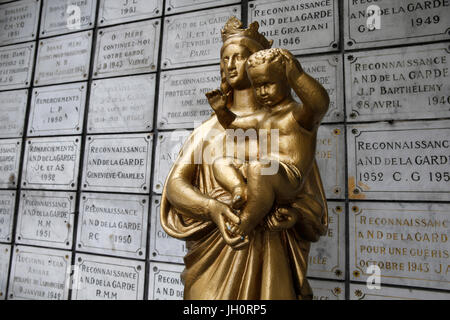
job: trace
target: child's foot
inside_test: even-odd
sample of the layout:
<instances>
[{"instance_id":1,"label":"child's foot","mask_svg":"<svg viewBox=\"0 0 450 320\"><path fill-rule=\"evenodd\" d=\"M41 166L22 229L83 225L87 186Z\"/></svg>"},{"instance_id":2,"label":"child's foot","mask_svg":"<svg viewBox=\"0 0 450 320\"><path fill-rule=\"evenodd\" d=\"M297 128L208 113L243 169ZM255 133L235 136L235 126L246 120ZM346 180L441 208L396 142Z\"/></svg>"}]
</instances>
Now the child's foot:
<instances>
[{"instance_id":1,"label":"child's foot","mask_svg":"<svg viewBox=\"0 0 450 320\"><path fill-rule=\"evenodd\" d=\"M237 225L235 224L231 224L229 230L235 235L240 235L244 237L250 234L253 229L257 226L259 222L252 217L243 218L241 214L240 219L241 217L241 222Z\"/></svg>"},{"instance_id":2,"label":"child's foot","mask_svg":"<svg viewBox=\"0 0 450 320\"><path fill-rule=\"evenodd\" d=\"M232 194L232 208L236 210L237 210L241 209L247 200L246 193L246 188L244 187L239 187L241 186L234 188Z\"/></svg>"}]
</instances>

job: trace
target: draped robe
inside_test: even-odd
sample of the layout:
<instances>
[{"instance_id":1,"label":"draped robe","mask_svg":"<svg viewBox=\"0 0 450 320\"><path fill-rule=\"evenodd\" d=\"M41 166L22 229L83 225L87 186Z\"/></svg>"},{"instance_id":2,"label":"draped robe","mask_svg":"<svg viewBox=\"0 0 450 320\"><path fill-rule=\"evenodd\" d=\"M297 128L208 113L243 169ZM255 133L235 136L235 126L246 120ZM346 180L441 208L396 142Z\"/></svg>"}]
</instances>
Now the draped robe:
<instances>
[{"instance_id":1,"label":"draped robe","mask_svg":"<svg viewBox=\"0 0 450 320\"><path fill-rule=\"evenodd\" d=\"M315 242L325 233L328 225L328 216L325 196L316 162L314 161L309 172L306 176L304 186L291 206L298 216L298 221L293 228L275 231L262 223L249 235L249 245L242 249L236 250L226 244L216 225L211 221L206 221L183 213L183 208L175 208L167 198L167 180L163 191L160 214L162 227L170 236L186 241L188 252L184 258L185 268L181 276L185 286L183 299L192 300L213 299L232 300L243 299L247 300L272 299L312 299L312 291L306 278L310 242ZM211 162L202 154L202 162L195 165L195 172L191 180L192 186L202 193L227 204L230 204L230 194L221 187L214 178ZM182 152L195 152L219 141L224 137L211 138L207 135L209 131L225 133L214 115L193 132L186 142ZM270 214L274 214L277 209L275 204ZM167 179L171 179L172 169Z\"/></svg>"}]
</instances>

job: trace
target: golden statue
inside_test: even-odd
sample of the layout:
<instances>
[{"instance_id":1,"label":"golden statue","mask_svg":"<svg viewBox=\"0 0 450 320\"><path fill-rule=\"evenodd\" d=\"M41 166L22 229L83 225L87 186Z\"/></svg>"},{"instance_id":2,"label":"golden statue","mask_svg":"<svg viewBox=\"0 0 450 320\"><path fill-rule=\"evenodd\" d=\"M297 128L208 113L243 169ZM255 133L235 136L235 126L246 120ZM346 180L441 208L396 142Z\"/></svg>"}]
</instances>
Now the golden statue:
<instances>
[{"instance_id":1,"label":"golden statue","mask_svg":"<svg viewBox=\"0 0 450 320\"><path fill-rule=\"evenodd\" d=\"M221 67L222 81L221 89L206 94L215 114L196 129L187 140L166 181L161 203L161 222L165 231L171 236L187 241L188 254L184 257L185 269L182 276L185 286L184 299L312 299L312 291L306 278L310 242L318 240L326 231L328 223L327 205L315 157L317 129L330 104L328 94L318 82L303 71L300 64L289 51L281 49L270 49L272 43L259 33L256 21L245 30L237 18L231 17L222 31ZM256 148L251 134L240 139L236 132L245 133L252 130L256 139ZM291 97L291 87L303 103L299 104Z\"/></svg>"}]
</instances>

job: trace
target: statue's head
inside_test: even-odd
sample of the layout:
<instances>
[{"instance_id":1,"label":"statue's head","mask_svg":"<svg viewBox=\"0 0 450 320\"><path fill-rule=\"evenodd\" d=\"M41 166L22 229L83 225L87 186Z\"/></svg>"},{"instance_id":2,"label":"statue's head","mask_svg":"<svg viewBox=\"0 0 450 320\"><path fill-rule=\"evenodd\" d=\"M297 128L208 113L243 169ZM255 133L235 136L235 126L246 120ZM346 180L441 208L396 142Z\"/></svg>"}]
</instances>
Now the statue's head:
<instances>
[{"instance_id":1,"label":"statue's head","mask_svg":"<svg viewBox=\"0 0 450 320\"><path fill-rule=\"evenodd\" d=\"M254 89L257 101L262 105L268 107L274 107L276 106L290 96L290 88L286 74L285 60L281 50L277 48L273 48L271 49L261 50L251 55L246 62L246 66L247 74Z\"/></svg>"},{"instance_id":2,"label":"statue's head","mask_svg":"<svg viewBox=\"0 0 450 320\"><path fill-rule=\"evenodd\" d=\"M223 44L221 50L221 65L222 83L221 88L223 92L228 93L232 88L237 89L249 88L250 83L246 73L245 66L248 57L257 51L270 48L273 42L267 40L258 30L259 24L256 22L251 23L248 29L241 28L243 25L241 21L235 17L231 17L227 22L222 30L222 38Z\"/></svg>"}]
</instances>

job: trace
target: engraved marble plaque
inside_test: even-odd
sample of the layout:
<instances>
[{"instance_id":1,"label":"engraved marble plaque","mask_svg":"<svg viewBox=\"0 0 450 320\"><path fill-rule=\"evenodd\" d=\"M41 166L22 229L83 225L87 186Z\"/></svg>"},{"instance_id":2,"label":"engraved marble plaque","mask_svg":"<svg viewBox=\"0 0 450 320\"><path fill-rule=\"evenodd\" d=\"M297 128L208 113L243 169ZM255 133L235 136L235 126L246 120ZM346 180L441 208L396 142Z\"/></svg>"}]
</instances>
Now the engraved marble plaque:
<instances>
[{"instance_id":1,"label":"engraved marble plaque","mask_svg":"<svg viewBox=\"0 0 450 320\"><path fill-rule=\"evenodd\" d=\"M432 291L428 291L417 289L402 288L398 288L383 286L379 289L368 289L366 285L350 284L350 299L353 300L450 300L450 293Z\"/></svg>"},{"instance_id":2,"label":"engraved marble plaque","mask_svg":"<svg viewBox=\"0 0 450 320\"><path fill-rule=\"evenodd\" d=\"M426 201L450 199L450 173L449 168L450 156L448 151L450 147L450 121L442 121L382 123L349 126L347 139L348 149L348 173L349 195L350 199L411 200Z\"/></svg>"},{"instance_id":3,"label":"engraved marble plaque","mask_svg":"<svg viewBox=\"0 0 450 320\"><path fill-rule=\"evenodd\" d=\"M11 248L11 246L9 245L4 244L0 244L0 300L5 300L6 296L6 292L8 276L8 272L10 264Z\"/></svg>"},{"instance_id":4,"label":"engraved marble plaque","mask_svg":"<svg viewBox=\"0 0 450 320\"><path fill-rule=\"evenodd\" d=\"M181 280L181 273L184 269L183 265L150 262L149 273L148 300L183 300L184 290L184 286Z\"/></svg>"},{"instance_id":5,"label":"engraved marble plaque","mask_svg":"<svg viewBox=\"0 0 450 320\"><path fill-rule=\"evenodd\" d=\"M86 101L87 82L38 88L34 88L32 97L28 129L28 136L68 135L82 134L83 120Z\"/></svg>"},{"instance_id":6,"label":"engraved marble plaque","mask_svg":"<svg viewBox=\"0 0 450 320\"><path fill-rule=\"evenodd\" d=\"M81 137L57 137L55 138L38 138L28 139L26 144L23 169L22 182L22 188L32 189L76 190L79 167Z\"/></svg>"},{"instance_id":7,"label":"engraved marble plaque","mask_svg":"<svg viewBox=\"0 0 450 320\"><path fill-rule=\"evenodd\" d=\"M131 1L115 0L100 0L98 20L98 26L104 26L138 20L151 18L162 15L163 0L135 0Z\"/></svg>"},{"instance_id":8,"label":"engraved marble plaque","mask_svg":"<svg viewBox=\"0 0 450 320\"><path fill-rule=\"evenodd\" d=\"M313 300L345 300L345 283L329 281L313 280L308 280L313 292Z\"/></svg>"},{"instance_id":9,"label":"engraved marble plaque","mask_svg":"<svg viewBox=\"0 0 450 320\"><path fill-rule=\"evenodd\" d=\"M151 168L152 144L153 138L152 134L134 134L130 135L122 135L88 136L85 151L83 174L83 190L96 191L109 191L139 193L149 193L150 176Z\"/></svg>"},{"instance_id":10,"label":"engraved marble plaque","mask_svg":"<svg viewBox=\"0 0 450 320\"><path fill-rule=\"evenodd\" d=\"M450 204L424 203L388 203L352 202L350 206L349 230L350 246L350 268L351 280L365 282L370 273L366 269L371 265L377 265L381 272L381 284L393 284L442 289L450 289L449 277L450 273L449 233L450 223Z\"/></svg>"},{"instance_id":11,"label":"engraved marble plaque","mask_svg":"<svg viewBox=\"0 0 450 320\"><path fill-rule=\"evenodd\" d=\"M11 242L12 238L13 219L14 215L15 201L16 191L0 191L0 242Z\"/></svg>"},{"instance_id":12,"label":"engraved marble plaque","mask_svg":"<svg viewBox=\"0 0 450 320\"><path fill-rule=\"evenodd\" d=\"M327 198L342 199L345 197L345 129L343 125L323 125L318 128L316 151L316 159L322 179L325 192Z\"/></svg>"},{"instance_id":13,"label":"engraved marble plaque","mask_svg":"<svg viewBox=\"0 0 450 320\"><path fill-rule=\"evenodd\" d=\"M87 80L89 71L89 66L91 54L92 38L92 30L79 33L72 34L41 40L39 44L37 61L34 85L42 85Z\"/></svg>"},{"instance_id":14,"label":"engraved marble plaque","mask_svg":"<svg viewBox=\"0 0 450 320\"><path fill-rule=\"evenodd\" d=\"M160 208L161 196L153 196L152 200L151 219L150 244L150 259L157 261L167 262L183 264L183 259L187 252L185 241L179 240L168 235L161 226L160 217Z\"/></svg>"},{"instance_id":15,"label":"engraved marble plaque","mask_svg":"<svg viewBox=\"0 0 450 320\"><path fill-rule=\"evenodd\" d=\"M15 91L0 92L0 138L12 138L21 137L23 134L25 115L27 105L28 93L28 89Z\"/></svg>"},{"instance_id":16,"label":"engraved marble plaque","mask_svg":"<svg viewBox=\"0 0 450 320\"><path fill-rule=\"evenodd\" d=\"M68 33L89 29L94 27L97 1L61 0L52 0L50 1L46 0L43 4L40 33L42 37Z\"/></svg>"},{"instance_id":17,"label":"engraved marble plaque","mask_svg":"<svg viewBox=\"0 0 450 320\"><path fill-rule=\"evenodd\" d=\"M370 1L358 0L344 0L344 40L346 49L355 49L424 42L429 41L446 40L450 39L449 27L450 25L450 2L441 0L433 1L419 1L399 0L395 1L387 0Z\"/></svg>"},{"instance_id":18,"label":"engraved marble plaque","mask_svg":"<svg viewBox=\"0 0 450 320\"><path fill-rule=\"evenodd\" d=\"M0 140L0 189L13 189L17 187L17 182L19 167L21 151L22 141L21 139L9 139L5 140Z\"/></svg>"},{"instance_id":19,"label":"engraved marble plaque","mask_svg":"<svg viewBox=\"0 0 450 320\"><path fill-rule=\"evenodd\" d=\"M153 128L153 121L156 78L154 74L147 75L99 80L93 81L91 88L88 123L88 133L124 132L151 131Z\"/></svg>"},{"instance_id":20,"label":"engraved marble plaque","mask_svg":"<svg viewBox=\"0 0 450 320\"><path fill-rule=\"evenodd\" d=\"M19 44L0 48L0 90L5 90L23 88L27 87L30 85L33 68L35 47L34 41L29 43Z\"/></svg>"},{"instance_id":21,"label":"engraved marble plaque","mask_svg":"<svg viewBox=\"0 0 450 320\"><path fill-rule=\"evenodd\" d=\"M162 62L162 69L190 66L205 64L219 63L220 55L220 50L222 43L221 35L220 31L228 19L232 16L240 17L240 6L225 7L166 17L165 22L163 35Z\"/></svg>"},{"instance_id":22,"label":"engraved marble plaque","mask_svg":"<svg viewBox=\"0 0 450 320\"><path fill-rule=\"evenodd\" d=\"M219 88L221 83L220 66L209 66L192 69L186 69L161 72L159 92L158 129L194 128L210 117L213 111L208 102L205 93Z\"/></svg>"},{"instance_id":23,"label":"engraved marble plaque","mask_svg":"<svg viewBox=\"0 0 450 320\"><path fill-rule=\"evenodd\" d=\"M27 0L13 2L0 6L0 45L22 42L33 40L36 38L38 21L39 19L40 0L35 0L31 1Z\"/></svg>"},{"instance_id":24,"label":"engraved marble plaque","mask_svg":"<svg viewBox=\"0 0 450 320\"><path fill-rule=\"evenodd\" d=\"M339 20L338 1L329 0L319 1L311 1L283 0L279 1L267 0L249 2L248 16L249 24L254 21L258 22L260 26L260 31L269 40L274 40L273 47L276 48L281 47L287 49L296 55L301 54L335 51L338 49L339 35Z\"/></svg>"},{"instance_id":25,"label":"engraved marble plaque","mask_svg":"<svg viewBox=\"0 0 450 320\"><path fill-rule=\"evenodd\" d=\"M14 247L9 284L8 299L25 300L67 300L70 283L71 259L71 252L53 249L21 246Z\"/></svg>"},{"instance_id":26,"label":"engraved marble plaque","mask_svg":"<svg viewBox=\"0 0 450 320\"><path fill-rule=\"evenodd\" d=\"M148 210L149 206L148 196L132 195L82 193L79 211L77 246L77 251L83 251L125 257L141 259L145 259L147 234Z\"/></svg>"},{"instance_id":27,"label":"engraved marble plaque","mask_svg":"<svg viewBox=\"0 0 450 320\"><path fill-rule=\"evenodd\" d=\"M114 76L135 74L156 71L158 55L158 47L160 36L160 19L145 21L101 29L97 32L97 44L95 53L94 72L94 78L100 78Z\"/></svg>"},{"instance_id":28,"label":"engraved marble plaque","mask_svg":"<svg viewBox=\"0 0 450 320\"><path fill-rule=\"evenodd\" d=\"M76 194L68 192L21 191L16 233L16 243L58 248L65 249L70 249L72 245L73 232L75 208L75 200Z\"/></svg>"},{"instance_id":29,"label":"engraved marble plaque","mask_svg":"<svg viewBox=\"0 0 450 320\"><path fill-rule=\"evenodd\" d=\"M145 271L145 262L130 260L82 254L77 254L75 260L77 270L77 274L74 278L72 298L75 300L142 300L144 291Z\"/></svg>"},{"instance_id":30,"label":"engraved marble plaque","mask_svg":"<svg viewBox=\"0 0 450 320\"><path fill-rule=\"evenodd\" d=\"M306 72L320 82L328 92L330 98L329 109L326 115L322 121L322 123L333 122L340 122L344 120L344 100L343 102L344 94L343 67L341 55L322 55L324 56L302 57L298 58L305 72ZM294 99L300 102L300 100L294 92L291 93Z\"/></svg>"},{"instance_id":31,"label":"engraved marble plaque","mask_svg":"<svg viewBox=\"0 0 450 320\"><path fill-rule=\"evenodd\" d=\"M345 66L347 83L346 88L346 97L348 121L369 121L378 120L431 118L450 117L450 48L447 42L437 44L354 53L346 55Z\"/></svg>"},{"instance_id":32,"label":"engraved marble plaque","mask_svg":"<svg viewBox=\"0 0 450 320\"><path fill-rule=\"evenodd\" d=\"M166 0L166 4L165 11L166 9L166 14L170 14L183 12L187 11L196 10L213 7L219 5L226 5L230 4L239 3L239 0L221 0L220 3L216 0Z\"/></svg>"},{"instance_id":33,"label":"engraved marble plaque","mask_svg":"<svg viewBox=\"0 0 450 320\"><path fill-rule=\"evenodd\" d=\"M319 241L315 243L311 243L311 247L309 255L308 270L307 275L312 277L333 279L344 280L345 274L345 202L340 202L328 201L328 229L326 235L322 236Z\"/></svg>"},{"instance_id":34,"label":"engraved marble plaque","mask_svg":"<svg viewBox=\"0 0 450 320\"><path fill-rule=\"evenodd\" d=\"M153 192L161 194L168 174L176 160L181 149L184 143L192 131L188 130L178 130L170 132L160 132L158 135L158 139L156 143L155 162L155 166L153 180Z\"/></svg>"}]
</instances>

